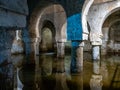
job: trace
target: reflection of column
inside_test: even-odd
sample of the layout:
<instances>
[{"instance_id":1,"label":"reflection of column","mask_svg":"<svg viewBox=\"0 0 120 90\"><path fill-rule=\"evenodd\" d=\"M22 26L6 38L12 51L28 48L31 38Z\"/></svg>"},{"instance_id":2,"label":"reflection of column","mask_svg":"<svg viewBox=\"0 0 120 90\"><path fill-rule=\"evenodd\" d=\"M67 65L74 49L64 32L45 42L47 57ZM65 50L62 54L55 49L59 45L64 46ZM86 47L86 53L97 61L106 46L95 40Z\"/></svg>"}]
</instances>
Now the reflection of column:
<instances>
[{"instance_id":1,"label":"reflection of column","mask_svg":"<svg viewBox=\"0 0 120 90\"><path fill-rule=\"evenodd\" d=\"M54 62L53 60L52 73L64 73L65 71L64 59L62 58L55 58Z\"/></svg>"},{"instance_id":2,"label":"reflection of column","mask_svg":"<svg viewBox=\"0 0 120 90\"><path fill-rule=\"evenodd\" d=\"M22 32L21 30L17 30L16 32L16 36L13 42L11 52L13 54L23 53L24 52L24 48L22 38L22 34L21 36Z\"/></svg>"},{"instance_id":3,"label":"reflection of column","mask_svg":"<svg viewBox=\"0 0 120 90\"><path fill-rule=\"evenodd\" d=\"M64 59L57 58L57 60L55 62L56 64L54 68L52 69L54 69L53 72L54 74L55 72L55 76L56 82L55 89L53 90L69 90L67 86L66 77L65 70Z\"/></svg>"},{"instance_id":4,"label":"reflection of column","mask_svg":"<svg viewBox=\"0 0 120 90\"><path fill-rule=\"evenodd\" d=\"M19 74L20 68L17 68L17 90L23 90L23 85L21 81L20 82Z\"/></svg>"},{"instance_id":5,"label":"reflection of column","mask_svg":"<svg viewBox=\"0 0 120 90\"><path fill-rule=\"evenodd\" d=\"M65 72L61 73L57 73L55 74L56 82L55 89L53 90L69 90L67 84L66 80L66 76Z\"/></svg>"},{"instance_id":6,"label":"reflection of column","mask_svg":"<svg viewBox=\"0 0 120 90\"><path fill-rule=\"evenodd\" d=\"M14 90L23 90L23 85L19 77L19 71L20 71L20 68L16 68L16 75L15 76L16 76L16 89L15 86L14 86ZM15 78L15 77L14 77ZM14 85L15 85L15 84Z\"/></svg>"},{"instance_id":7,"label":"reflection of column","mask_svg":"<svg viewBox=\"0 0 120 90\"><path fill-rule=\"evenodd\" d=\"M42 60L41 63L41 67L40 65L41 69L41 74L44 76L48 76L52 74L52 63L53 57L52 56L48 54L49 55L46 54L44 54L40 56L40 60Z\"/></svg>"},{"instance_id":8,"label":"reflection of column","mask_svg":"<svg viewBox=\"0 0 120 90\"><path fill-rule=\"evenodd\" d=\"M64 58L65 52L65 46L64 42L57 42L57 57L60 58Z\"/></svg>"},{"instance_id":9,"label":"reflection of column","mask_svg":"<svg viewBox=\"0 0 120 90\"><path fill-rule=\"evenodd\" d=\"M19 73L23 64L23 62L24 56L22 55L12 55L11 59L13 60L14 68L14 90L22 90L23 89L23 85L21 81L19 76L21 75Z\"/></svg>"},{"instance_id":10,"label":"reflection of column","mask_svg":"<svg viewBox=\"0 0 120 90\"><path fill-rule=\"evenodd\" d=\"M71 55L72 59L71 64L71 72L74 73L81 72L83 69L83 49L84 43L81 41L72 41L72 46Z\"/></svg>"},{"instance_id":11,"label":"reflection of column","mask_svg":"<svg viewBox=\"0 0 120 90\"><path fill-rule=\"evenodd\" d=\"M91 90L102 90L102 75L95 75L93 74L90 80L90 86Z\"/></svg>"},{"instance_id":12,"label":"reflection of column","mask_svg":"<svg viewBox=\"0 0 120 90\"><path fill-rule=\"evenodd\" d=\"M40 84L41 86L41 68L39 64L40 64L39 61L39 56L36 56L35 65L35 86L36 90L40 90L40 86L41 88Z\"/></svg>"},{"instance_id":13,"label":"reflection of column","mask_svg":"<svg viewBox=\"0 0 120 90\"><path fill-rule=\"evenodd\" d=\"M72 75L71 78L71 82L73 83L72 86L73 84L72 88L75 88L72 90L83 90L83 72L79 73L81 74L76 75Z\"/></svg>"},{"instance_id":14,"label":"reflection of column","mask_svg":"<svg viewBox=\"0 0 120 90\"><path fill-rule=\"evenodd\" d=\"M93 72L92 76L90 80L90 86L91 90L102 90L102 75L100 73L100 60L96 61L93 61Z\"/></svg>"}]
</instances>

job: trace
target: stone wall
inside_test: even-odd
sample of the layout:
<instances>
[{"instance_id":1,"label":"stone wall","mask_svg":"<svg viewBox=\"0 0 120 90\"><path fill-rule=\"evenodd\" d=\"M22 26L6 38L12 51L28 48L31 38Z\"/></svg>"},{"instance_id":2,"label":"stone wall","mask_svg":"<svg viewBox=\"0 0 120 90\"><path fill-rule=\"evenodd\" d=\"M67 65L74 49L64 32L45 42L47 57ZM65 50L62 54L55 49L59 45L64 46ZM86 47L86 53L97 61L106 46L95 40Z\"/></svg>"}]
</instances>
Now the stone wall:
<instances>
[{"instance_id":1,"label":"stone wall","mask_svg":"<svg viewBox=\"0 0 120 90\"><path fill-rule=\"evenodd\" d=\"M9 61L10 60L11 50L12 44L15 37L15 30L11 30L4 29L0 30L0 63L2 63L4 61Z\"/></svg>"},{"instance_id":2,"label":"stone wall","mask_svg":"<svg viewBox=\"0 0 120 90\"><path fill-rule=\"evenodd\" d=\"M26 25L26 17L28 14L27 0L0 0L0 27L8 27L12 28L10 27L14 28L13 27L15 28L20 27L18 28L22 27L25 27Z\"/></svg>"}]
</instances>

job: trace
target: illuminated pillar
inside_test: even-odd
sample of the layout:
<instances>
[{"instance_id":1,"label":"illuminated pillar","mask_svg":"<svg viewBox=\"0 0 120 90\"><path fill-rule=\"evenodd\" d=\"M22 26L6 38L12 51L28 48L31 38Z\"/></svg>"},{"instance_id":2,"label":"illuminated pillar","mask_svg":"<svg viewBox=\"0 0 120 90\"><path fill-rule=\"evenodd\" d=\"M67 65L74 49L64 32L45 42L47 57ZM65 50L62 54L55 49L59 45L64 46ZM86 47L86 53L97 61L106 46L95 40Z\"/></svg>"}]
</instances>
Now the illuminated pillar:
<instances>
[{"instance_id":1,"label":"illuminated pillar","mask_svg":"<svg viewBox=\"0 0 120 90\"><path fill-rule=\"evenodd\" d=\"M24 51L24 47L22 37L22 31L20 30L16 30L16 36L14 40L12 45L11 52L13 54L17 54L25 52Z\"/></svg>"},{"instance_id":2,"label":"illuminated pillar","mask_svg":"<svg viewBox=\"0 0 120 90\"><path fill-rule=\"evenodd\" d=\"M92 50L93 57L93 60L100 60L100 46L98 45L93 45L92 48L93 52Z\"/></svg>"}]
</instances>

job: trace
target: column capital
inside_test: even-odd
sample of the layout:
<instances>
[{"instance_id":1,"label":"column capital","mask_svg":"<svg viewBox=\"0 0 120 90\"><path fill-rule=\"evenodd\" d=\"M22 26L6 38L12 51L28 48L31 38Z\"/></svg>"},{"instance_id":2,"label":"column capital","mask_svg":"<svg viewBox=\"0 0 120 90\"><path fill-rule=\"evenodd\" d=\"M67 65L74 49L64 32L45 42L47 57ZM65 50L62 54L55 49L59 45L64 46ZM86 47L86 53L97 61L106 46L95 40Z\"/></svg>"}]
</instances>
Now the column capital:
<instances>
[{"instance_id":1,"label":"column capital","mask_svg":"<svg viewBox=\"0 0 120 90\"><path fill-rule=\"evenodd\" d=\"M101 46L102 45L102 41L93 41L90 43L94 46Z\"/></svg>"},{"instance_id":2,"label":"column capital","mask_svg":"<svg viewBox=\"0 0 120 90\"><path fill-rule=\"evenodd\" d=\"M94 45L102 45L102 39L103 37L102 33L98 32L92 32L91 30L90 35L90 40L93 46Z\"/></svg>"}]
</instances>

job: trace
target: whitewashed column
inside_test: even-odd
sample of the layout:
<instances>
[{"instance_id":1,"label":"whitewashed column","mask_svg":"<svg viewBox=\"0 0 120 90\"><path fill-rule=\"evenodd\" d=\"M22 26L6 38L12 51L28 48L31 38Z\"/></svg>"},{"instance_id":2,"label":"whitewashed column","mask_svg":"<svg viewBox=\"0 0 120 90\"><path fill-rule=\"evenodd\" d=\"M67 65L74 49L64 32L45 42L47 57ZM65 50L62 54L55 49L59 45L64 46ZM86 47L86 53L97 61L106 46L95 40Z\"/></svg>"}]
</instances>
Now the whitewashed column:
<instances>
[{"instance_id":1,"label":"whitewashed column","mask_svg":"<svg viewBox=\"0 0 120 90\"><path fill-rule=\"evenodd\" d=\"M17 54L25 52L24 51L24 46L22 38L22 30L16 30L16 36L14 40L12 45L11 52L13 54Z\"/></svg>"}]
</instances>

